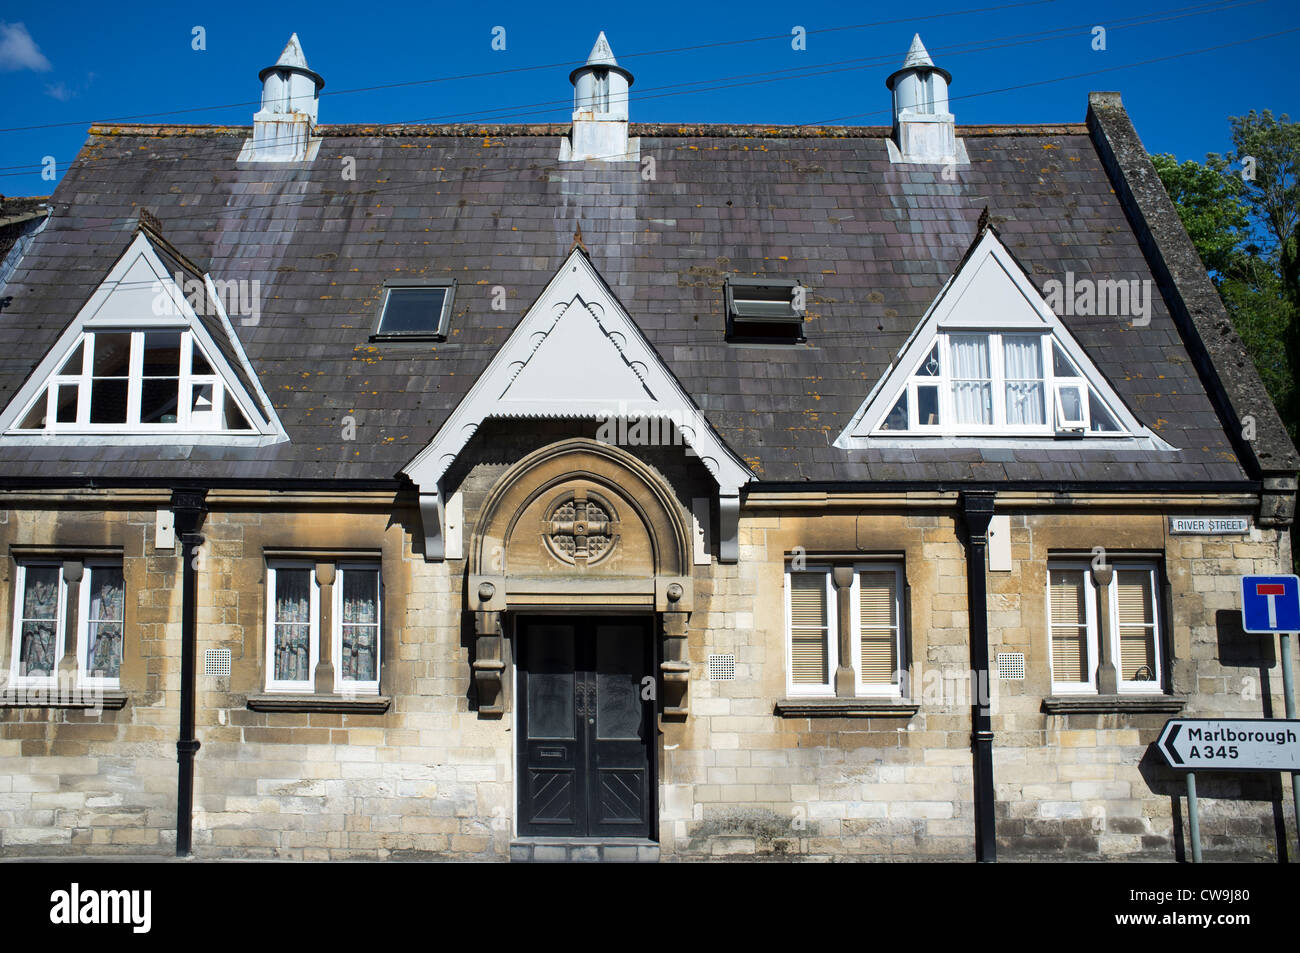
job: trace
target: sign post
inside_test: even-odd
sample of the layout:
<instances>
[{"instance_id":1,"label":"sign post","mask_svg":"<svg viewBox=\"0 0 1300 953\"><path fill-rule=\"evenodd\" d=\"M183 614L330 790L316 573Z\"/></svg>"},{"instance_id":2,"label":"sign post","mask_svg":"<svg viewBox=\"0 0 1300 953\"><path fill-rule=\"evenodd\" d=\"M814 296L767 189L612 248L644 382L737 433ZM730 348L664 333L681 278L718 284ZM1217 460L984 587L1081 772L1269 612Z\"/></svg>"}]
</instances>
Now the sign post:
<instances>
[{"instance_id":1,"label":"sign post","mask_svg":"<svg viewBox=\"0 0 1300 953\"><path fill-rule=\"evenodd\" d=\"M1188 824L1193 862L1201 863L1196 772L1210 770L1253 771L1292 771L1293 780L1300 771L1300 720L1262 719L1171 719L1166 724L1157 742L1157 749L1171 767L1187 771Z\"/></svg>"},{"instance_id":2,"label":"sign post","mask_svg":"<svg viewBox=\"0 0 1300 953\"><path fill-rule=\"evenodd\" d=\"M1246 633L1271 634L1275 632L1280 635L1285 712L1288 719L1296 718L1295 691L1292 658L1292 633L1300 630L1300 578L1294 575L1246 576L1242 579L1242 600L1243 628ZM1293 768L1291 777L1297 828L1300 829L1300 771Z\"/></svg>"}]
</instances>

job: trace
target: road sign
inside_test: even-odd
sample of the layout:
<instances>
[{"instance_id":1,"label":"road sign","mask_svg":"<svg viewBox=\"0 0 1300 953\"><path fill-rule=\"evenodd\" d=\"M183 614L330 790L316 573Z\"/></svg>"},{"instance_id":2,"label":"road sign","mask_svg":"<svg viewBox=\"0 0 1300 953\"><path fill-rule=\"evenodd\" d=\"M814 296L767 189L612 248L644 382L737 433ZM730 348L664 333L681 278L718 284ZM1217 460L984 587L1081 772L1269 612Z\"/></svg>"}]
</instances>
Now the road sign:
<instances>
[{"instance_id":1,"label":"road sign","mask_svg":"<svg viewBox=\"0 0 1300 953\"><path fill-rule=\"evenodd\" d=\"M1242 615L1244 632L1251 633L1300 632L1300 578L1294 575L1277 575L1273 576L1243 576L1242 581Z\"/></svg>"},{"instance_id":2,"label":"road sign","mask_svg":"<svg viewBox=\"0 0 1300 953\"><path fill-rule=\"evenodd\" d=\"M1192 771L1215 770L1252 771L1300 771L1300 720L1262 719L1171 719L1166 724L1157 742L1157 747L1171 767Z\"/></svg>"}]
</instances>

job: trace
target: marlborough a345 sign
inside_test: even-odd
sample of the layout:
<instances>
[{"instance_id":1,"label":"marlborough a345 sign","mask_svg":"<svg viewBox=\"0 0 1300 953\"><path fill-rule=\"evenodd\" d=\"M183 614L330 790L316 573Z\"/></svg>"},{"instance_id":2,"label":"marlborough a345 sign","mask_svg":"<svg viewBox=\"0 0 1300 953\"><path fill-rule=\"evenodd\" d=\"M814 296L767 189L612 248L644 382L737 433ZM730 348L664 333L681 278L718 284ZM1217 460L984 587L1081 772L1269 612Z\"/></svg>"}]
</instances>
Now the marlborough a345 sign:
<instances>
[{"instance_id":1,"label":"marlborough a345 sign","mask_svg":"<svg viewBox=\"0 0 1300 953\"><path fill-rule=\"evenodd\" d=\"M1157 743L1161 752L1172 767L1188 770L1282 771L1300 771L1300 720L1256 719L1173 719L1167 723Z\"/></svg>"}]
</instances>

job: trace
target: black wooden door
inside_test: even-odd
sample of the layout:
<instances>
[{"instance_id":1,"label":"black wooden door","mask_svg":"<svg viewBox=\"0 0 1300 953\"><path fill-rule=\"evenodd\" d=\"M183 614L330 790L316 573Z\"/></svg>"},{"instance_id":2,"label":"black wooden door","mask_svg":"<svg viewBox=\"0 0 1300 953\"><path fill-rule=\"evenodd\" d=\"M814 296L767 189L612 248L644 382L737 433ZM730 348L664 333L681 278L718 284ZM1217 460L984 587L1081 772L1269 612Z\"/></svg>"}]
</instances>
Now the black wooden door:
<instances>
[{"instance_id":1,"label":"black wooden door","mask_svg":"<svg viewBox=\"0 0 1300 953\"><path fill-rule=\"evenodd\" d=\"M548 836L650 837L654 807L653 740L655 709L649 619L636 617L521 618L518 629L519 833Z\"/></svg>"}]
</instances>

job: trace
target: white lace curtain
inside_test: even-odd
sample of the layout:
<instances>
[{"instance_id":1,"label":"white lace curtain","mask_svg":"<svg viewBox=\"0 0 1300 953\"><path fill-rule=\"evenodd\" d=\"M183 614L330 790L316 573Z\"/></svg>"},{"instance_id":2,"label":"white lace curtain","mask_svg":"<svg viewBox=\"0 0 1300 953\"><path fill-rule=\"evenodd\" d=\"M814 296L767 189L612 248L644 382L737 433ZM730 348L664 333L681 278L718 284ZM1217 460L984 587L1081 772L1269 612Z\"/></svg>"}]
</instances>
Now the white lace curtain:
<instances>
[{"instance_id":1,"label":"white lace curtain","mask_svg":"<svg viewBox=\"0 0 1300 953\"><path fill-rule=\"evenodd\" d=\"M1006 407L1007 423L1013 425L1042 425L1045 421L1045 413L1042 375L1041 338L1032 335L1003 335L1004 372L1006 381Z\"/></svg>"},{"instance_id":2,"label":"white lace curtain","mask_svg":"<svg viewBox=\"0 0 1300 953\"><path fill-rule=\"evenodd\" d=\"M954 411L958 424L992 424L992 393L989 354L989 338L985 335L951 335L950 342L952 365Z\"/></svg>"},{"instance_id":3,"label":"white lace curtain","mask_svg":"<svg viewBox=\"0 0 1300 953\"><path fill-rule=\"evenodd\" d=\"M285 681L309 681L312 677L310 666L310 600L311 570L281 569L276 571L274 675L275 679Z\"/></svg>"}]
</instances>

